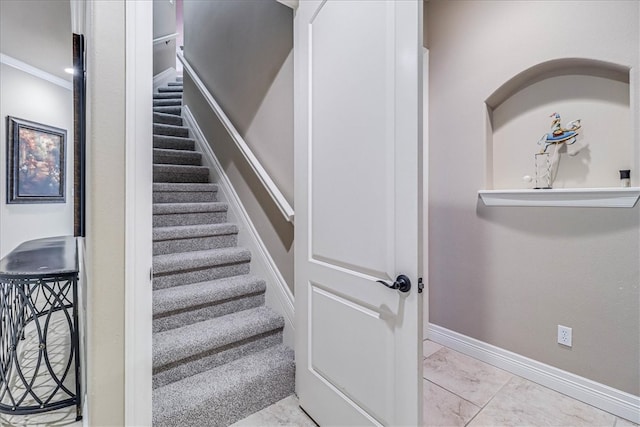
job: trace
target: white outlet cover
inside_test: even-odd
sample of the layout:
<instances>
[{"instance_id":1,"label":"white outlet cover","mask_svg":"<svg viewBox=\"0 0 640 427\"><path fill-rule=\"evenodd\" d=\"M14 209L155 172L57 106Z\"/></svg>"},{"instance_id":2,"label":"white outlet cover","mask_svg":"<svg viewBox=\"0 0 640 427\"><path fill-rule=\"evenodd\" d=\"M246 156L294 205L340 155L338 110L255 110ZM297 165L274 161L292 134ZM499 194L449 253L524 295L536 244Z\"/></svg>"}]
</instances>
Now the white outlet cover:
<instances>
[{"instance_id":1,"label":"white outlet cover","mask_svg":"<svg viewBox=\"0 0 640 427\"><path fill-rule=\"evenodd\" d=\"M572 346L572 328L561 325L558 325L557 342L562 345L570 347Z\"/></svg>"}]
</instances>

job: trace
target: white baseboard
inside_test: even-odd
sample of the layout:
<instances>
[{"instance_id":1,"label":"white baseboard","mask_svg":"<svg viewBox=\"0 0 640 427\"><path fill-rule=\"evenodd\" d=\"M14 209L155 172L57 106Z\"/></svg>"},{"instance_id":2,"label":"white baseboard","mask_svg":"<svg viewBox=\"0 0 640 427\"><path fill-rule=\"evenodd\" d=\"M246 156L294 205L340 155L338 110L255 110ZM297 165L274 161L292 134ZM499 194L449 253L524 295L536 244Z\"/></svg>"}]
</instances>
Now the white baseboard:
<instances>
[{"instance_id":1,"label":"white baseboard","mask_svg":"<svg viewBox=\"0 0 640 427\"><path fill-rule=\"evenodd\" d=\"M211 181L217 183L219 187L218 195L220 200L229 204L229 217L236 222L240 230L240 234L244 234L243 242L252 253L251 268L252 273L266 280L267 284L266 297L266 305L283 315L285 320L284 337L284 343L294 349L294 297L261 238L225 172L214 153L204 134L187 105L183 109L183 117L186 124L193 133L193 137L196 141L196 146L203 156L203 163L210 168Z\"/></svg>"},{"instance_id":2,"label":"white baseboard","mask_svg":"<svg viewBox=\"0 0 640 427\"><path fill-rule=\"evenodd\" d=\"M175 68L171 67L161 72L153 77L153 92L157 92L158 88L165 85L170 82L175 81L177 76L177 72Z\"/></svg>"},{"instance_id":3,"label":"white baseboard","mask_svg":"<svg viewBox=\"0 0 640 427\"><path fill-rule=\"evenodd\" d=\"M613 388L605 385L534 360L433 324L429 324L427 333L428 339L464 354L507 371L581 401L615 415L640 424L640 397Z\"/></svg>"}]
</instances>

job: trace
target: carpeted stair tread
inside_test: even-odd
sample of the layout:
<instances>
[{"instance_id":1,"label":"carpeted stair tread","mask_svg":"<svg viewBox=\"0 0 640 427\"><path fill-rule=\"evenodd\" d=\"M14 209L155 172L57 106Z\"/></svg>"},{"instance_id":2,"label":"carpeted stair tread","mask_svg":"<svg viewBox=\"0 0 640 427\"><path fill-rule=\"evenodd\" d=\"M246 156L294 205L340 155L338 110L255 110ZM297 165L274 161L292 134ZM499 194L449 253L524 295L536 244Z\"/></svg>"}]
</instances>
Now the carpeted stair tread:
<instances>
[{"instance_id":1,"label":"carpeted stair tread","mask_svg":"<svg viewBox=\"0 0 640 427\"><path fill-rule=\"evenodd\" d=\"M182 80L178 80L180 81L170 82L168 82L167 85L170 86L183 86L183 84Z\"/></svg>"},{"instance_id":2,"label":"carpeted stair tread","mask_svg":"<svg viewBox=\"0 0 640 427\"><path fill-rule=\"evenodd\" d=\"M153 95L153 99L182 99L182 92L166 92L162 93L154 93Z\"/></svg>"},{"instance_id":3,"label":"carpeted stair tread","mask_svg":"<svg viewBox=\"0 0 640 427\"><path fill-rule=\"evenodd\" d=\"M173 212L169 211L154 214L152 220L153 227L165 227L187 225L212 224L227 223L227 209L221 209L217 210L209 209L195 212L186 212L177 211ZM200 204L215 203L217 202L197 202L191 204ZM173 203L159 203L155 205L175 204Z\"/></svg>"},{"instance_id":4,"label":"carpeted stair tread","mask_svg":"<svg viewBox=\"0 0 640 427\"><path fill-rule=\"evenodd\" d=\"M211 183L153 183L153 191L156 192L206 192L204 191L217 192L218 190L218 185Z\"/></svg>"},{"instance_id":5,"label":"carpeted stair tread","mask_svg":"<svg viewBox=\"0 0 640 427\"><path fill-rule=\"evenodd\" d=\"M178 328L232 313L265 305L265 297L266 283L257 277L246 274L243 275L214 280L200 282L163 289L158 289L153 292L153 332L156 333Z\"/></svg>"},{"instance_id":6,"label":"carpeted stair tread","mask_svg":"<svg viewBox=\"0 0 640 427\"><path fill-rule=\"evenodd\" d=\"M156 389L153 393L153 423L154 427L182 426L186 427L217 426L227 426L293 393L295 364L293 351L283 345L278 345L212 369Z\"/></svg>"},{"instance_id":7,"label":"carpeted stair tread","mask_svg":"<svg viewBox=\"0 0 640 427\"><path fill-rule=\"evenodd\" d=\"M153 167L153 182L169 182L200 183L209 183L209 169L204 166L180 165L154 164Z\"/></svg>"},{"instance_id":8,"label":"carpeted stair tread","mask_svg":"<svg viewBox=\"0 0 640 427\"><path fill-rule=\"evenodd\" d=\"M232 248L226 248L191 252L187 253L178 253L153 256L153 270L154 276L165 273L171 273L192 270L197 270L224 265L247 263L251 260L251 253L247 249L234 247Z\"/></svg>"},{"instance_id":9,"label":"carpeted stair tread","mask_svg":"<svg viewBox=\"0 0 640 427\"><path fill-rule=\"evenodd\" d=\"M159 112L153 111L153 123L161 124L165 124L177 126L183 126L183 121L181 117L175 114L170 114Z\"/></svg>"},{"instance_id":10,"label":"carpeted stair tread","mask_svg":"<svg viewBox=\"0 0 640 427\"><path fill-rule=\"evenodd\" d=\"M188 138L189 136L189 128L182 126L178 126L166 124L162 124L154 123L153 126L153 135L162 135L183 137Z\"/></svg>"},{"instance_id":11,"label":"carpeted stair tread","mask_svg":"<svg viewBox=\"0 0 640 427\"><path fill-rule=\"evenodd\" d=\"M182 98L169 98L167 99L154 99L153 102L153 107L166 106L182 106Z\"/></svg>"},{"instance_id":12,"label":"carpeted stair tread","mask_svg":"<svg viewBox=\"0 0 640 427\"><path fill-rule=\"evenodd\" d=\"M153 108L153 112L156 113L161 113L168 114L176 116L180 116L182 113L182 109L181 105L176 106L172 106L171 105L167 106L154 106Z\"/></svg>"},{"instance_id":13,"label":"carpeted stair tread","mask_svg":"<svg viewBox=\"0 0 640 427\"><path fill-rule=\"evenodd\" d=\"M158 255L183 252L188 252L229 247L233 247L237 245L237 237L238 229L236 225L228 223L212 224L205 224L153 227L153 255Z\"/></svg>"},{"instance_id":14,"label":"carpeted stair tread","mask_svg":"<svg viewBox=\"0 0 640 427\"><path fill-rule=\"evenodd\" d=\"M223 223L221 224L206 224L182 226L160 227L153 227L153 240L154 242L166 240L179 239L185 239L197 237L214 236L225 234L238 234L238 229L235 224L227 223Z\"/></svg>"},{"instance_id":15,"label":"carpeted stair tread","mask_svg":"<svg viewBox=\"0 0 640 427\"><path fill-rule=\"evenodd\" d=\"M173 313L181 312L189 308L218 303L228 300L254 294L264 293L266 288L266 284L264 280L252 275L242 275L239 276L195 283L178 287L160 289L153 292L153 312L154 318L159 317Z\"/></svg>"},{"instance_id":16,"label":"carpeted stair tread","mask_svg":"<svg viewBox=\"0 0 640 427\"><path fill-rule=\"evenodd\" d=\"M163 149L177 149L195 151L195 140L191 138L180 137L163 135L153 135L153 147Z\"/></svg>"},{"instance_id":17,"label":"carpeted stair tread","mask_svg":"<svg viewBox=\"0 0 640 427\"><path fill-rule=\"evenodd\" d=\"M182 93L183 91L183 86L172 85L170 86L159 87L158 90L159 93L167 93L178 92Z\"/></svg>"},{"instance_id":18,"label":"carpeted stair tread","mask_svg":"<svg viewBox=\"0 0 640 427\"><path fill-rule=\"evenodd\" d=\"M226 315L179 328L154 334L153 341L153 369L157 370L165 365L169 365L183 359L190 359L199 354L211 352L218 348L229 346L252 337L285 327L283 317L268 307L263 306Z\"/></svg>"},{"instance_id":19,"label":"carpeted stair tread","mask_svg":"<svg viewBox=\"0 0 640 427\"><path fill-rule=\"evenodd\" d=\"M182 214L189 213L212 212L226 212L228 209L228 204L221 202L211 202L209 203L167 203L153 204L152 208L154 215L169 214Z\"/></svg>"},{"instance_id":20,"label":"carpeted stair tread","mask_svg":"<svg viewBox=\"0 0 640 427\"><path fill-rule=\"evenodd\" d=\"M153 148L153 164L160 164L187 165L202 166L202 155L198 152L187 150L163 149L159 149Z\"/></svg>"}]
</instances>

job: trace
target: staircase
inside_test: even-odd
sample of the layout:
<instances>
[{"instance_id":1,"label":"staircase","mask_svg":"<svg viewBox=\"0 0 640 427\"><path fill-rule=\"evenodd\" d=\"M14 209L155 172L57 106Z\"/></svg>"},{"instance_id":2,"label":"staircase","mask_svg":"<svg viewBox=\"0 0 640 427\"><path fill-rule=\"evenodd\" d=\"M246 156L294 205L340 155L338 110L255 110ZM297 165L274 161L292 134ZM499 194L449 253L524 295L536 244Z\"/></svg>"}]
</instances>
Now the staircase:
<instances>
[{"instance_id":1,"label":"staircase","mask_svg":"<svg viewBox=\"0 0 640 427\"><path fill-rule=\"evenodd\" d=\"M153 111L153 255L153 426L226 426L294 393L294 364L293 351L282 344L284 319L265 305L265 280L250 275L251 252L237 245L238 228L227 220L228 204L217 201L217 185L209 182L209 169L202 165L202 155L195 151L195 144L181 118L182 82L178 81L161 88L154 94Z\"/></svg>"}]
</instances>

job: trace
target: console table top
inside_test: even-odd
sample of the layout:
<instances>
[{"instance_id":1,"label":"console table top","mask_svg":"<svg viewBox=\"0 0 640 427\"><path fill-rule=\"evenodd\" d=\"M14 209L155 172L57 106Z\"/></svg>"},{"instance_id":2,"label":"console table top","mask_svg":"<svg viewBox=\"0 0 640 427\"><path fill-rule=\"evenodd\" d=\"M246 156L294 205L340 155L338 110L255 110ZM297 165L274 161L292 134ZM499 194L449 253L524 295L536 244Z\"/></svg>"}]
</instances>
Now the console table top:
<instances>
[{"instance_id":1,"label":"console table top","mask_svg":"<svg viewBox=\"0 0 640 427\"><path fill-rule=\"evenodd\" d=\"M21 277L51 275L63 275L78 272L78 264L76 238L72 236L60 236L27 241L21 244L0 260L0 276L9 277Z\"/></svg>"}]
</instances>

